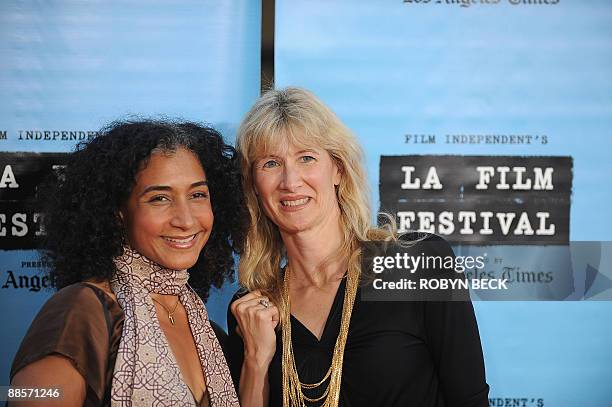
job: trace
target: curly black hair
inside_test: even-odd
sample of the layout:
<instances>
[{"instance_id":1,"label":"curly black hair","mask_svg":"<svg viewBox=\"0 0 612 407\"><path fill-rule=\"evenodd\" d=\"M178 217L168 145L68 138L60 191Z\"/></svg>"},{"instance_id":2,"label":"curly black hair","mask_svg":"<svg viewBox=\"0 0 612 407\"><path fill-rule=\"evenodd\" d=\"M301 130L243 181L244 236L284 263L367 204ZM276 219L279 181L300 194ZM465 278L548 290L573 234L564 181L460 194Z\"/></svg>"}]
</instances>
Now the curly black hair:
<instances>
[{"instance_id":1,"label":"curly black hair","mask_svg":"<svg viewBox=\"0 0 612 407\"><path fill-rule=\"evenodd\" d=\"M52 285L57 289L88 279L110 279L115 267L112 259L123 254L124 228L118 214L133 189L138 171L143 168L154 151L172 152L181 147L193 152L198 158L207 176L215 221L210 236L196 263L190 270L190 284L206 301L211 284L218 288L227 280L233 281L234 253L239 253L243 240L246 216L242 192L237 152L232 146L225 144L220 133L208 126L196 123L161 120L115 121L100 131L98 136L89 141L79 143L68 159L66 167L59 170L54 178L39 190L39 197L43 198L44 228L46 235L42 248L43 255L54 265L49 272Z\"/></svg>"}]
</instances>

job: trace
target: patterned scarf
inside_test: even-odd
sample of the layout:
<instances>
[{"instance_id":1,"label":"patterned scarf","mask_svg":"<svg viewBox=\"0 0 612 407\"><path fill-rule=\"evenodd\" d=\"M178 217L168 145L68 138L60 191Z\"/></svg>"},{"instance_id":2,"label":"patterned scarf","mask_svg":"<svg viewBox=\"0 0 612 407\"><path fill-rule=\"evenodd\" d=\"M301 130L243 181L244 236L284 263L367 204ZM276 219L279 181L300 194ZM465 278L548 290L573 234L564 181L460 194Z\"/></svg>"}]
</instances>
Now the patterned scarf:
<instances>
[{"instance_id":1,"label":"patterned scarf","mask_svg":"<svg viewBox=\"0 0 612 407\"><path fill-rule=\"evenodd\" d=\"M124 254L115 259L116 271L111 281L111 286L125 314L125 318L112 380L111 401L112 406L160 406L164 407L195 406L196 402L183 378L174 356L160 327L150 293L177 295L187 314L188 320L204 375L211 406L239 406L238 401L227 364L220 345L209 322L207 312L201 299L187 284L189 276L187 270L173 270L167 269L149 260L130 248L124 248Z\"/></svg>"}]
</instances>

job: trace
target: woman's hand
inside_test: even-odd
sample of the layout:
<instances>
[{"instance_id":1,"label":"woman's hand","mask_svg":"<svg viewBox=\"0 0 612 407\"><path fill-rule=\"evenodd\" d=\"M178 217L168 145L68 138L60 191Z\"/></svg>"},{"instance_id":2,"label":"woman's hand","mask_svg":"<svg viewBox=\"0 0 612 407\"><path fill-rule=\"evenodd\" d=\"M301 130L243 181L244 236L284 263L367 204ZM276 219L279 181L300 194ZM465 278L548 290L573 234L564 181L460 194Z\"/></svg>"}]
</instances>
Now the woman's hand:
<instances>
[{"instance_id":1,"label":"woman's hand","mask_svg":"<svg viewBox=\"0 0 612 407\"><path fill-rule=\"evenodd\" d=\"M236 331L242 337L244 345L244 359L241 372L239 388L240 404L244 407L259 407L268 405L269 395L268 368L275 353L276 347L276 336L275 329L279 322L279 313L277 307L270 303L266 297L262 296L261 292L256 290L233 302L230 308L238 324Z\"/></svg>"},{"instance_id":2,"label":"woman's hand","mask_svg":"<svg viewBox=\"0 0 612 407\"><path fill-rule=\"evenodd\" d=\"M267 297L263 296L258 289L240 298L231 304L231 311L238 323L237 332L243 339L245 356L244 363L253 365L253 367L267 371L267 369L275 353L276 347L276 336L275 329L279 322L279 315L278 308L273 304L268 302ZM263 304L269 304L267 307Z\"/></svg>"}]
</instances>

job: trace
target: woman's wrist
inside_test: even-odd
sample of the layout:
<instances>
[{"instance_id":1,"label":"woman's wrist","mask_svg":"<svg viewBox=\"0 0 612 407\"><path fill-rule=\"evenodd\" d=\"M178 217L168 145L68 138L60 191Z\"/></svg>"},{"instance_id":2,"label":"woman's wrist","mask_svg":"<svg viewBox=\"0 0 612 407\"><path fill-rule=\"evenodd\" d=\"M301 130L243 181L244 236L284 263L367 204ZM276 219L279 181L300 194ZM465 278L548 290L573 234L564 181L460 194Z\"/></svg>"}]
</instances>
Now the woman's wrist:
<instances>
[{"instance_id":1,"label":"woman's wrist","mask_svg":"<svg viewBox=\"0 0 612 407\"><path fill-rule=\"evenodd\" d=\"M242 367L239 389L240 404L244 407L262 407L268 405L269 395L268 373L267 364L263 363L253 358L245 358Z\"/></svg>"},{"instance_id":2,"label":"woman's wrist","mask_svg":"<svg viewBox=\"0 0 612 407\"><path fill-rule=\"evenodd\" d=\"M251 373L261 374L262 373L267 373L267 371L271 361L271 358L265 357L251 353L245 352L245 355L243 363L243 367Z\"/></svg>"}]
</instances>

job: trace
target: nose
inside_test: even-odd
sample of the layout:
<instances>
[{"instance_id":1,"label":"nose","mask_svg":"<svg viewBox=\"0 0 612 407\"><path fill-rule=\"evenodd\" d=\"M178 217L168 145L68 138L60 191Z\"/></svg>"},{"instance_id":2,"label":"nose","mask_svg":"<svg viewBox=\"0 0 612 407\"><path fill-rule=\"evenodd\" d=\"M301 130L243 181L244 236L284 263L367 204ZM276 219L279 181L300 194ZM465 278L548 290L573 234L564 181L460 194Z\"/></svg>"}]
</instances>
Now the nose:
<instances>
[{"instance_id":1,"label":"nose","mask_svg":"<svg viewBox=\"0 0 612 407\"><path fill-rule=\"evenodd\" d=\"M286 164L283 168L283 177L280 185L282 189L289 191L294 191L301 186L302 182L302 175L299 168L297 166L290 164Z\"/></svg>"},{"instance_id":2,"label":"nose","mask_svg":"<svg viewBox=\"0 0 612 407\"><path fill-rule=\"evenodd\" d=\"M191 208L189 204L186 200L178 200L174 202L172 210L171 225L186 230L192 228L195 223L195 218Z\"/></svg>"}]
</instances>

